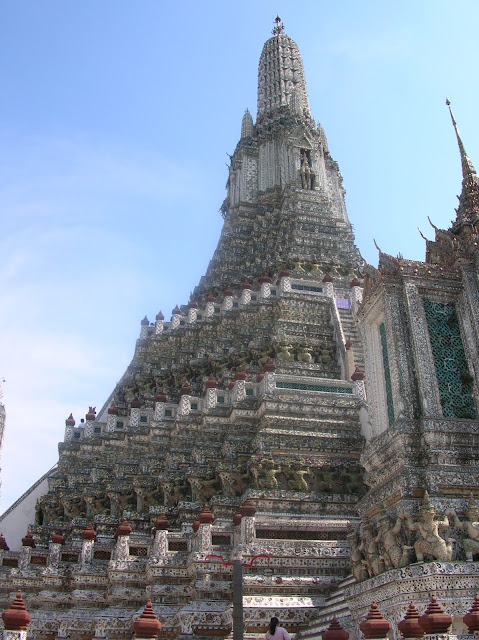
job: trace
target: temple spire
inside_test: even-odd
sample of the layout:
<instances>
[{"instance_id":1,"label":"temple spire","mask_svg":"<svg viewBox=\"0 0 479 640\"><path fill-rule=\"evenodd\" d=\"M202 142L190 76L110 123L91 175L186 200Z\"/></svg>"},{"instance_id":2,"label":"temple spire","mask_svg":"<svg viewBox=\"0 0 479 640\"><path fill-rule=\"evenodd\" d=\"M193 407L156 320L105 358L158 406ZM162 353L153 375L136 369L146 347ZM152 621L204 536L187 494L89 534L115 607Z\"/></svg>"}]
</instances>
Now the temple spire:
<instances>
[{"instance_id":1,"label":"temple spire","mask_svg":"<svg viewBox=\"0 0 479 640\"><path fill-rule=\"evenodd\" d=\"M284 33L284 26L279 16L277 16L275 20L275 26L272 30L272 34L275 35L279 35Z\"/></svg>"},{"instance_id":2,"label":"temple spire","mask_svg":"<svg viewBox=\"0 0 479 640\"><path fill-rule=\"evenodd\" d=\"M258 86L257 123L266 118L278 118L287 111L291 109L291 100L293 96L294 107L301 116L310 119L310 112L302 59L297 45L292 38L285 34L283 25L279 17L275 19L277 25L273 30L273 36L266 41L261 54L258 69Z\"/></svg>"},{"instance_id":3,"label":"temple spire","mask_svg":"<svg viewBox=\"0 0 479 640\"><path fill-rule=\"evenodd\" d=\"M462 172L463 180L476 175L476 171L470 159L467 154L464 146L454 117L452 112L451 105L450 101L446 98L446 105L448 106L451 118L455 131L460 153L461 159Z\"/></svg>"}]
</instances>

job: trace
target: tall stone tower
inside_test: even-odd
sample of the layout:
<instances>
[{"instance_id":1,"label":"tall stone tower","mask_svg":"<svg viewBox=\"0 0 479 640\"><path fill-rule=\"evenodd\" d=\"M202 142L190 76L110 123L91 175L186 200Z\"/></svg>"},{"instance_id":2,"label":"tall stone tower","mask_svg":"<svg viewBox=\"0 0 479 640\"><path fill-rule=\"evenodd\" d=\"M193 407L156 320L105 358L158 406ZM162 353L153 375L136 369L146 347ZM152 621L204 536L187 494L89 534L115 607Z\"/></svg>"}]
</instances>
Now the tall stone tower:
<instances>
[{"instance_id":1,"label":"tall stone tower","mask_svg":"<svg viewBox=\"0 0 479 640\"><path fill-rule=\"evenodd\" d=\"M128 640L147 600L162 620L162 637L198 639L230 636L232 624L232 563L243 563L243 600L245 629L251 639L263 634L270 616L278 616L288 629L312 640L336 614L355 640L359 623L374 598L395 626L412 597L421 604L435 591L454 619L454 634L464 631L459 611L467 606L479 580L479 512L478 499L479 413L479 181L453 119L464 177L455 220L447 231L435 228L435 240L427 240L425 263L380 253L378 269L362 263L346 212L341 175L329 152L324 131L311 118L301 56L279 19L259 58L257 122L246 110L229 168L223 230L211 262L188 303L174 308L168 321L160 310L153 324L144 317L131 364L99 412L92 406L79 422L68 416L56 470L41 480L1 518L0 527L9 537L0 536L0 606L8 606L11 592L20 588L33 618L28 631L37 639ZM12 526L30 513L31 530L26 532Z\"/></svg>"},{"instance_id":2,"label":"tall stone tower","mask_svg":"<svg viewBox=\"0 0 479 640\"><path fill-rule=\"evenodd\" d=\"M49 478L49 491L37 501L31 535L24 537L20 555L10 552L2 567L15 567L16 584L24 593L33 618L29 629L39 636L129 638L133 619L149 597L162 617L163 632L172 637L228 635L231 629L231 558L241 556L245 564L244 597L246 627L252 634L263 632L270 615L278 614L294 632L349 571L348 527L356 521L356 503L365 491L359 459L362 444L361 419L365 415L364 362L354 317L362 294L360 257L346 212L341 175L329 152L323 128L311 118L301 56L295 42L285 34L278 18L272 37L265 43L259 62L257 120L247 110L241 122L241 137L232 156L223 206L224 225L214 256L188 304L175 307L168 322L160 311L153 324L144 318L132 362L100 412L91 407L82 422L68 416L56 471Z\"/></svg>"},{"instance_id":3,"label":"tall stone tower","mask_svg":"<svg viewBox=\"0 0 479 640\"><path fill-rule=\"evenodd\" d=\"M259 278L265 271L271 275L285 268L315 265L314 273L341 270L341 276L348 276L361 266L362 260L356 247L345 207L342 179L337 163L330 156L324 131L311 117L301 55L295 42L283 32L280 24L274 34L264 45L258 68L258 87L257 118L255 125L248 109L244 114L241 126L241 136L230 162L226 199L221 206L225 221L220 240L206 274L196 291L196 296L215 288L220 292L228 285L239 282L245 277L252 281Z\"/></svg>"},{"instance_id":4,"label":"tall stone tower","mask_svg":"<svg viewBox=\"0 0 479 640\"><path fill-rule=\"evenodd\" d=\"M252 634L263 633L269 616L277 614L294 632L349 571L348 527L357 520L356 502L365 493L359 457L362 444L361 421L365 414L364 366L355 317L362 294L361 261L346 212L341 175L329 152L324 131L311 117L300 52L279 21L261 53L258 74L258 106L256 124L247 110L241 124L241 137L231 159L223 211L224 225L214 256L188 304L174 308L168 322L160 311L154 324L144 318L131 364L101 410L91 407L82 421L67 417L57 470L49 478L49 491L38 500L31 532L23 538L20 554L3 549L3 573L12 571L32 614L31 632L40 637L129 639L134 617L150 598L168 637L218 637L231 631L231 558L242 557L245 564L244 595L246 629Z\"/></svg>"}]
</instances>

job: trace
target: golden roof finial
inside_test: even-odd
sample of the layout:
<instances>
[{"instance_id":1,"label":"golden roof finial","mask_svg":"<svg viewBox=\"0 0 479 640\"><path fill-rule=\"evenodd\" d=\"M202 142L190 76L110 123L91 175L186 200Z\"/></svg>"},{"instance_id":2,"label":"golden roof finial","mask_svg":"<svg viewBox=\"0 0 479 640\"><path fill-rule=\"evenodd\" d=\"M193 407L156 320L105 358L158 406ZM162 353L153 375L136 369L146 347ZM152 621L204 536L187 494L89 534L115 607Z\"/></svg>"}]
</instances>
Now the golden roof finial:
<instances>
[{"instance_id":1,"label":"golden roof finial","mask_svg":"<svg viewBox=\"0 0 479 640\"><path fill-rule=\"evenodd\" d=\"M273 28L272 33L274 35L279 35L284 33L284 26L279 16L277 16L275 20L276 26Z\"/></svg>"}]
</instances>

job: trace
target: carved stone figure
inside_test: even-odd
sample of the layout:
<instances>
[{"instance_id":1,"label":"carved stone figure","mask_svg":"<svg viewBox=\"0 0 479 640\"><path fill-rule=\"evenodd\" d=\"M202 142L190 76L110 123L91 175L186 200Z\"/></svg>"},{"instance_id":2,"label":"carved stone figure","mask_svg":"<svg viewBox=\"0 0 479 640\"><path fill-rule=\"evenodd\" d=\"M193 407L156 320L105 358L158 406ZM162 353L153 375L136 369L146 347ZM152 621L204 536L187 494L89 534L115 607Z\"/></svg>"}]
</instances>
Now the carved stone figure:
<instances>
[{"instance_id":1,"label":"carved stone figure","mask_svg":"<svg viewBox=\"0 0 479 640\"><path fill-rule=\"evenodd\" d=\"M416 554L417 561L420 562L424 561L424 555L429 555L438 561L449 562L452 558L452 543L448 542L439 535L439 528L449 528L449 521L447 517L440 521L435 520L436 509L430 501L427 490L424 496L423 503L419 510L420 512L420 519L414 523L411 515L405 511L400 515L407 520L407 525L410 531L416 531L420 534L421 539L415 542L414 547Z\"/></svg>"},{"instance_id":2,"label":"carved stone figure","mask_svg":"<svg viewBox=\"0 0 479 640\"><path fill-rule=\"evenodd\" d=\"M308 159L306 153L302 157L302 161L300 171L301 181L303 189L311 190L312 186L312 174Z\"/></svg>"},{"instance_id":3,"label":"carved stone figure","mask_svg":"<svg viewBox=\"0 0 479 640\"><path fill-rule=\"evenodd\" d=\"M401 545L398 539L398 536L401 530L403 521L399 516L393 525L387 513L383 513L378 521L378 533L376 540L379 546L379 550L383 559L385 565L385 569L405 567L409 562L409 547Z\"/></svg>"},{"instance_id":4,"label":"carved stone figure","mask_svg":"<svg viewBox=\"0 0 479 640\"><path fill-rule=\"evenodd\" d=\"M224 470L218 470L218 476L221 482L221 488L224 495L228 495L233 496L235 495L236 473Z\"/></svg>"},{"instance_id":5,"label":"carved stone figure","mask_svg":"<svg viewBox=\"0 0 479 640\"><path fill-rule=\"evenodd\" d=\"M303 346L299 348L297 359L301 362L309 363L313 363L313 358L311 354L311 348L306 346Z\"/></svg>"},{"instance_id":6,"label":"carved stone figure","mask_svg":"<svg viewBox=\"0 0 479 640\"><path fill-rule=\"evenodd\" d=\"M290 465L290 467L285 469L288 477L287 482L288 488L294 491L308 491L309 489L308 484L304 478L304 476L309 474L309 468L303 469L299 462L295 462Z\"/></svg>"},{"instance_id":7,"label":"carved stone figure","mask_svg":"<svg viewBox=\"0 0 479 640\"><path fill-rule=\"evenodd\" d=\"M278 481L275 476L281 471L281 467L275 468L275 464L273 460L270 460L264 460L261 464L259 470L258 484L260 488L271 489L276 489L278 486Z\"/></svg>"},{"instance_id":8,"label":"carved stone figure","mask_svg":"<svg viewBox=\"0 0 479 640\"><path fill-rule=\"evenodd\" d=\"M479 508L471 496L465 512L466 520L461 522L453 509L446 510L446 515L451 515L454 519L455 528L466 531L468 537L465 537L462 541L463 546L466 556L466 561L473 562L473 555L479 553Z\"/></svg>"},{"instance_id":9,"label":"carved stone figure","mask_svg":"<svg viewBox=\"0 0 479 640\"><path fill-rule=\"evenodd\" d=\"M367 520L363 520L360 530L361 543L357 550L363 553L365 558L364 562L367 568L369 577L376 576L384 571L384 561L380 555L377 542L372 523Z\"/></svg>"},{"instance_id":10,"label":"carved stone figure","mask_svg":"<svg viewBox=\"0 0 479 640\"><path fill-rule=\"evenodd\" d=\"M289 361L294 360L294 356L291 353L292 345L288 343L286 339L283 339L280 344L279 349L276 355L276 359L284 361Z\"/></svg>"},{"instance_id":11,"label":"carved stone figure","mask_svg":"<svg viewBox=\"0 0 479 640\"><path fill-rule=\"evenodd\" d=\"M368 573L365 561L365 558L360 548L357 533L354 529L348 530L347 538L350 548L350 557L352 573L358 582L360 582L368 578Z\"/></svg>"}]
</instances>

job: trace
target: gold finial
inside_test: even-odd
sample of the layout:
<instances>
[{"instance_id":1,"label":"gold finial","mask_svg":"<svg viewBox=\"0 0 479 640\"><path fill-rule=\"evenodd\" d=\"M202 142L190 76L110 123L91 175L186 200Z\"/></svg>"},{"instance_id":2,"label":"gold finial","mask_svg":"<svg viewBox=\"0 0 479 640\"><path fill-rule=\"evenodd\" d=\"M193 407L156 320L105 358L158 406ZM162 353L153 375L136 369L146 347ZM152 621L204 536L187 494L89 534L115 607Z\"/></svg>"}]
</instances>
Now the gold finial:
<instances>
[{"instance_id":1,"label":"gold finial","mask_svg":"<svg viewBox=\"0 0 479 640\"><path fill-rule=\"evenodd\" d=\"M274 35L279 35L284 33L284 26L279 16L277 16L275 20L276 26L273 28L272 33Z\"/></svg>"}]
</instances>

